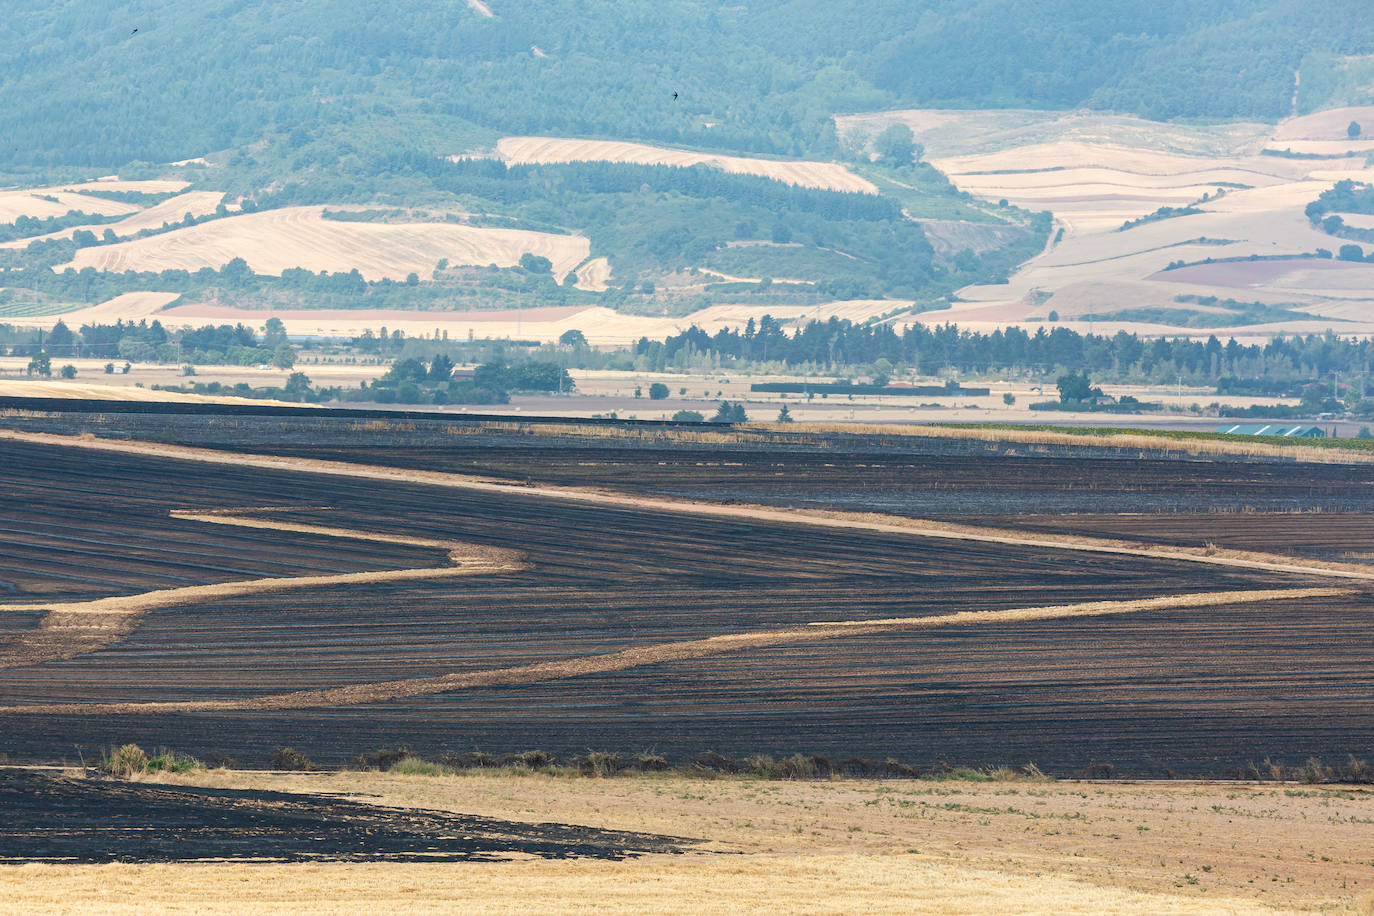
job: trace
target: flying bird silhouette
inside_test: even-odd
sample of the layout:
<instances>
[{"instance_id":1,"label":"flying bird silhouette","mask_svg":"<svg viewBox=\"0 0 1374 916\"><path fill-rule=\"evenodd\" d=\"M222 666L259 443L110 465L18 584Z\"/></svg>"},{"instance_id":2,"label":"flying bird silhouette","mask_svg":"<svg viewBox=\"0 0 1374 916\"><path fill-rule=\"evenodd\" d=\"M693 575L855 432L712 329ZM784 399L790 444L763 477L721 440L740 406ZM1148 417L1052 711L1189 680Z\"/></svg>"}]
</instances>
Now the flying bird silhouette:
<instances>
[{"instance_id":1,"label":"flying bird silhouette","mask_svg":"<svg viewBox=\"0 0 1374 916\"><path fill-rule=\"evenodd\" d=\"M675 91L673 94L673 99L676 101L678 98L678 93Z\"/></svg>"},{"instance_id":2,"label":"flying bird silhouette","mask_svg":"<svg viewBox=\"0 0 1374 916\"><path fill-rule=\"evenodd\" d=\"M134 28L130 35L135 34L139 31L138 28Z\"/></svg>"}]
</instances>

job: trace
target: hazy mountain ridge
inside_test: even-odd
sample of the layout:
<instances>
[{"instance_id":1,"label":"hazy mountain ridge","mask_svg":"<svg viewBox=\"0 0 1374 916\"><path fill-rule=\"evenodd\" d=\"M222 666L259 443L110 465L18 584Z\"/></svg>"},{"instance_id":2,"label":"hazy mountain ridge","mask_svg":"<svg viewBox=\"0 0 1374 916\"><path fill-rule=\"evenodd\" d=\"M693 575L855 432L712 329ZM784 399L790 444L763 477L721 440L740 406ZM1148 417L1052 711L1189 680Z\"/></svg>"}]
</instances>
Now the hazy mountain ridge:
<instances>
[{"instance_id":1,"label":"hazy mountain ridge","mask_svg":"<svg viewBox=\"0 0 1374 916\"><path fill-rule=\"evenodd\" d=\"M860 6L781 0L725 8L702 0L548 0L519 4L493 1L491 18L450 0L289 4L242 0L187 4L158 0L121 0L107 6L15 0L0 27L0 127L10 142L0 149L0 166L120 165L132 160L167 161L255 143L270 134L287 135L298 149L317 139L365 151L402 142L440 154L491 142L500 134L592 135L788 155L831 155L836 143L829 116L837 112L903 107L1107 107L1154 117L1250 117L1275 120L1291 111L1295 70L1311 68L1298 104L1306 111L1351 88L1346 57L1374 50L1374 23L1356 0L1327 0L1319 9L1291 0L1122 3L1108 6L1077 0L1028 5L1005 0L880 0Z\"/></svg>"}]
</instances>

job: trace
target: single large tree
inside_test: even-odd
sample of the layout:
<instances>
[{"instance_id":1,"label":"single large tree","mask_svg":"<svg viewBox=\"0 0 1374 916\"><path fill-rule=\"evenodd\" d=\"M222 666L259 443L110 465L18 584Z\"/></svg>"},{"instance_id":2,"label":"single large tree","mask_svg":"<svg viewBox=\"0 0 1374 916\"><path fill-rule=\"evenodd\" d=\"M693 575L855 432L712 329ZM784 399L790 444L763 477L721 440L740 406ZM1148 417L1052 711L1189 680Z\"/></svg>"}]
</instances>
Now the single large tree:
<instances>
[{"instance_id":1,"label":"single large tree","mask_svg":"<svg viewBox=\"0 0 1374 916\"><path fill-rule=\"evenodd\" d=\"M446 382L451 379L454 368L454 363L447 355L442 353L435 356L429 370L428 375L430 382Z\"/></svg>"},{"instance_id":2,"label":"single large tree","mask_svg":"<svg viewBox=\"0 0 1374 916\"><path fill-rule=\"evenodd\" d=\"M906 124L891 124L880 133L874 142L875 150L882 161L893 166L908 166L919 160L924 151L924 147L917 143L911 130Z\"/></svg>"},{"instance_id":3,"label":"single large tree","mask_svg":"<svg viewBox=\"0 0 1374 916\"><path fill-rule=\"evenodd\" d=\"M1092 397L1103 395L1101 389L1092 385L1085 370L1060 376L1057 380L1056 385L1058 389L1061 403L1077 403L1085 401Z\"/></svg>"},{"instance_id":4,"label":"single large tree","mask_svg":"<svg viewBox=\"0 0 1374 916\"><path fill-rule=\"evenodd\" d=\"M282 343L277 346L273 355L272 363L275 367L286 370L292 369L296 361L296 351L290 344L283 341Z\"/></svg>"},{"instance_id":5,"label":"single large tree","mask_svg":"<svg viewBox=\"0 0 1374 916\"><path fill-rule=\"evenodd\" d=\"M57 353L71 353L75 342L75 335L60 319L49 333L47 343L50 350Z\"/></svg>"}]
</instances>

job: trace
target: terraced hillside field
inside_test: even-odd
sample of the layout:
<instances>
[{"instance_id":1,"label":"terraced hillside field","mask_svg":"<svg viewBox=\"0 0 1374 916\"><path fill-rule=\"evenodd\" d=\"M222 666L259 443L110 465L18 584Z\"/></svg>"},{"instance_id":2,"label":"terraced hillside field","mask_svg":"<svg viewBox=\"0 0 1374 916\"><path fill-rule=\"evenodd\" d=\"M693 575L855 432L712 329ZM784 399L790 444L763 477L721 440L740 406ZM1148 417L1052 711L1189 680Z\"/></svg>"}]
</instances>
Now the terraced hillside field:
<instances>
[{"instance_id":1,"label":"terraced hillside field","mask_svg":"<svg viewBox=\"0 0 1374 916\"><path fill-rule=\"evenodd\" d=\"M402 742L422 751L655 749L678 758L710 749L736 755L797 752L934 762L1026 762L1066 773L1109 764L1124 772L1226 773L1269 758L1368 756L1370 686L1367 567L1099 544L1006 530L978 532L895 516L833 515L742 504L690 504L669 496L514 483L440 470L408 470L387 450L330 461L10 433L0 451L16 499L6 522L12 554L0 561L10 591L0 611L0 751L18 759L50 759L124 740L261 764L287 743L326 763ZM761 473L767 449L729 463ZM1118 473L1129 478L1140 466L1121 460Z\"/></svg>"}]
</instances>

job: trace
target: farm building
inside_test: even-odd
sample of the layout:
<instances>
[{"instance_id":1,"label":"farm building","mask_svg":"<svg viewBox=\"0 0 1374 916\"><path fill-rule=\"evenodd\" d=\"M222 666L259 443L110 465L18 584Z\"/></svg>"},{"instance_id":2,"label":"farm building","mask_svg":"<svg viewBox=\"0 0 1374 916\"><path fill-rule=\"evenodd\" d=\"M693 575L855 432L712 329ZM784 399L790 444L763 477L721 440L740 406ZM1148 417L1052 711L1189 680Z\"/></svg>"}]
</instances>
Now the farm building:
<instances>
[{"instance_id":1,"label":"farm building","mask_svg":"<svg viewBox=\"0 0 1374 916\"><path fill-rule=\"evenodd\" d=\"M1294 426L1278 424L1238 424L1220 426L1216 428L1215 432L1237 435L1270 436L1293 438L1325 438L1325 432L1317 426Z\"/></svg>"}]
</instances>

